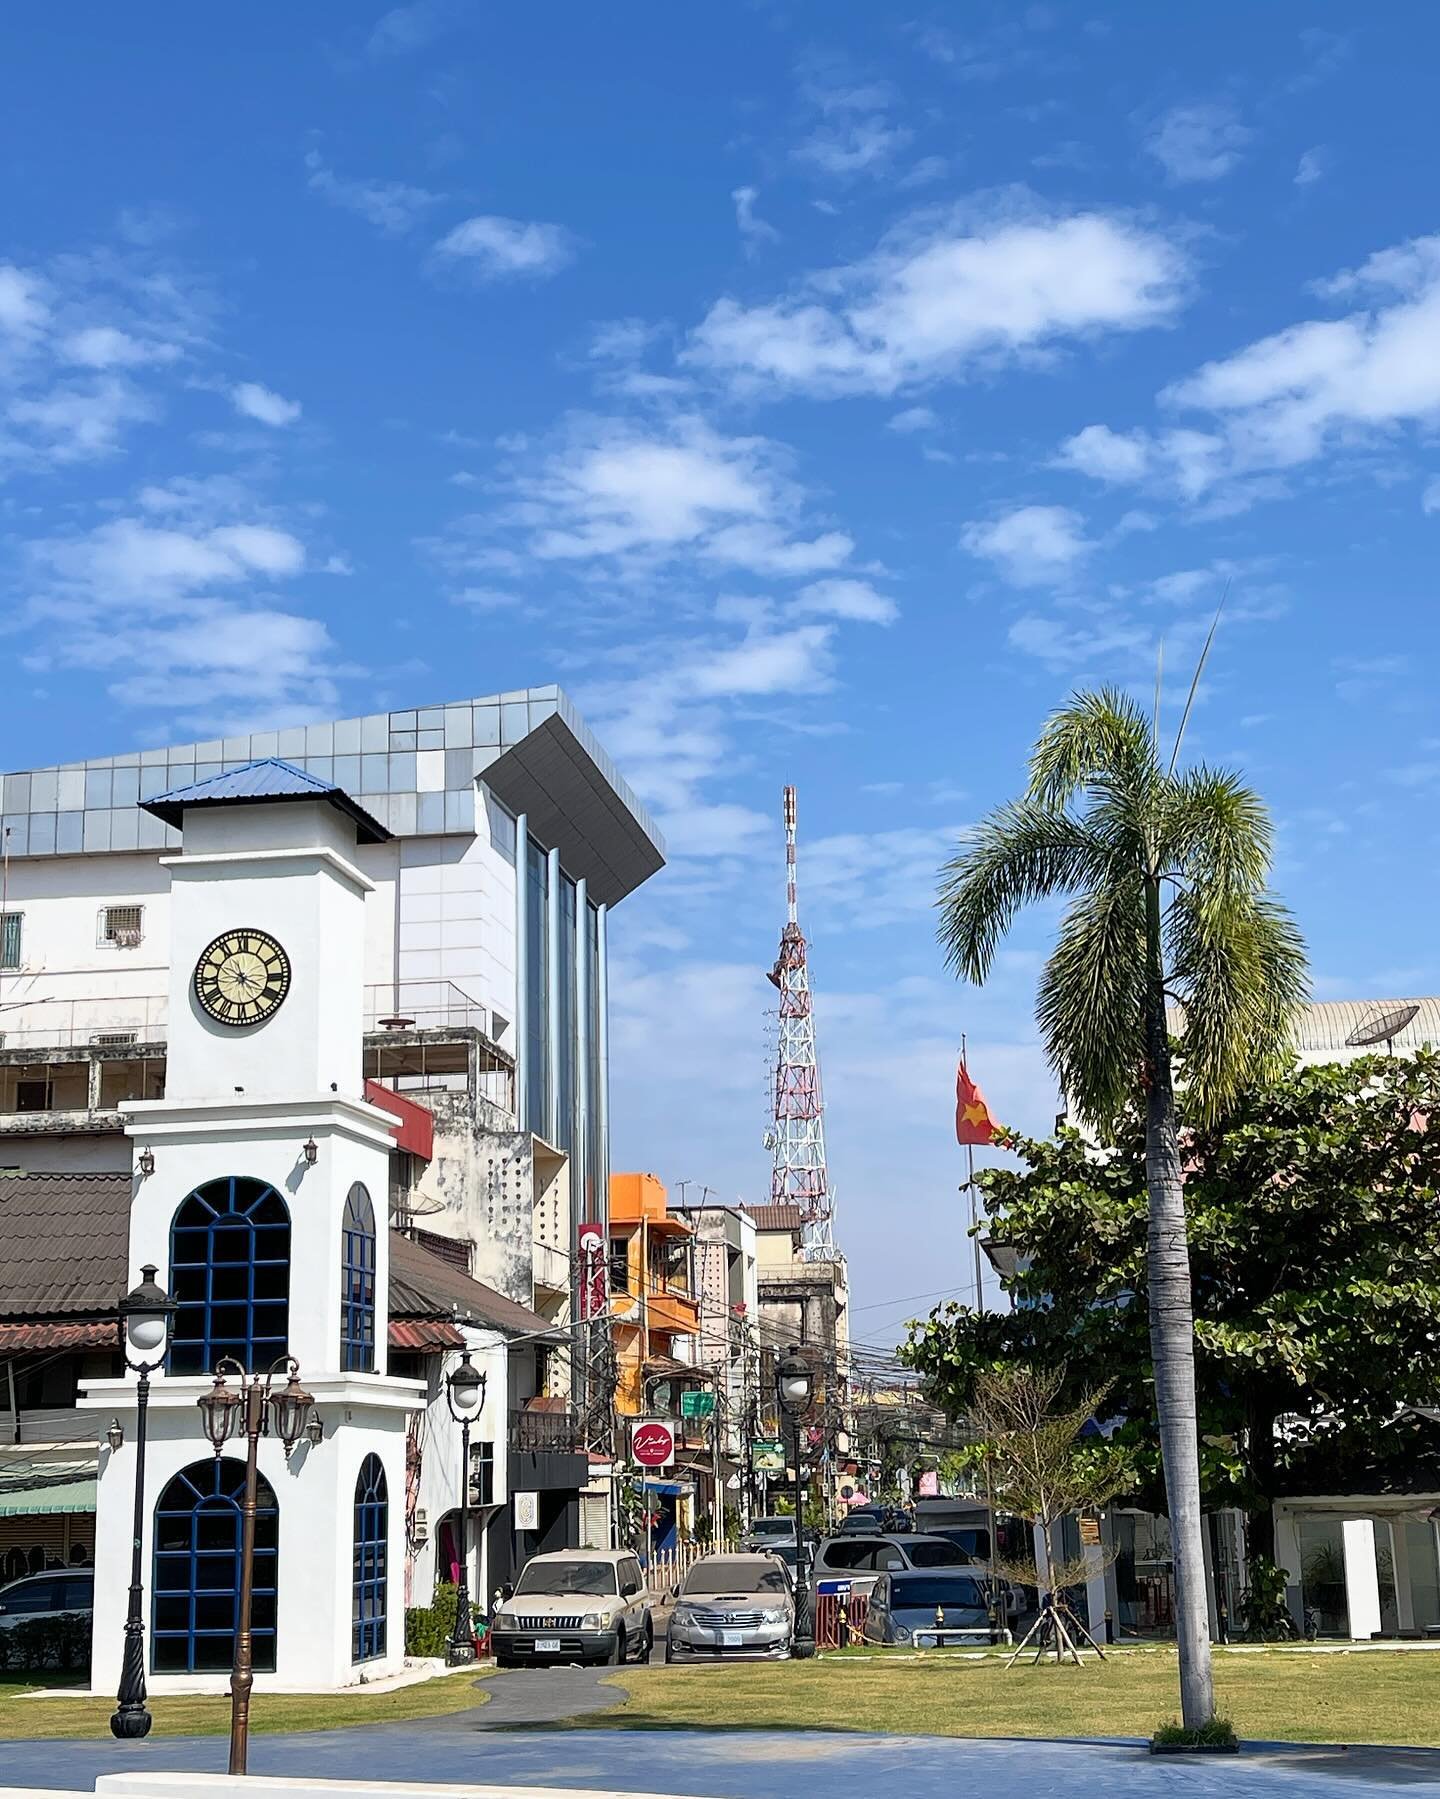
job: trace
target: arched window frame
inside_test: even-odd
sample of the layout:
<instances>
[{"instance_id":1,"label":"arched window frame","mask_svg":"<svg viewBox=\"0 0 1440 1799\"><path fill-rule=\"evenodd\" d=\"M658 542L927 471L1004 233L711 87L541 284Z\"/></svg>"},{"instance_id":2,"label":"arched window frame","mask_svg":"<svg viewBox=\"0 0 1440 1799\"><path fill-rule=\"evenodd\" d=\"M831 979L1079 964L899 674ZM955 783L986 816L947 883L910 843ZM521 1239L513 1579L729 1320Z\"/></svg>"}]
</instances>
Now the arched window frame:
<instances>
[{"instance_id":1,"label":"arched window frame","mask_svg":"<svg viewBox=\"0 0 1440 1799\"><path fill-rule=\"evenodd\" d=\"M167 1482L156 1503L153 1522L151 1664L154 1673L218 1673L231 1668L238 1615L245 1462L237 1458L208 1456L182 1469ZM274 1491L263 1475L258 1475L252 1616L252 1664L259 1671L273 1671L276 1665L276 1614L278 1591L278 1507Z\"/></svg>"},{"instance_id":2,"label":"arched window frame","mask_svg":"<svg viewBox=\"0 0 1440 1799\"><path fill-rule=\"evenodd\" d=\"M388 1482L380 1457L372 1452L365 1457L357 1475L354 1497L352 1581L352 1663L385 1656L388 1633Z\"/></svg>"},{"instance_id":3,"label":"arched window frame","mask_svg":"<svg viewBox=\"0 0 1440 1799\"><path fill-rule=\"evenodd\" d=\"M291 1229L289 1209L281 1195L267 1182L248 1176L225 1176L200 1185L187 1196L173 1216L170 1237L171 1286L179 1305L170 1337L168 1368L172 1374L209 1374L224 1355L240 1361L247 1370L267 1369L287 1352Z\"/></svg>"},{"instance_id":4,"label":"arched window frame","mask_svg":"<svg viewBox=\"0 0 1440 1799\"><path fill-rule=\"evenodd\" d=\"M376 1228L373 1204L364 1183L356 1182L349 1188L342 1225L342 1281L340 1331L340 1368L348 1372L374 1372L376 1364L375 1331L376 1307Z\"/></svg>"}]
</instances>

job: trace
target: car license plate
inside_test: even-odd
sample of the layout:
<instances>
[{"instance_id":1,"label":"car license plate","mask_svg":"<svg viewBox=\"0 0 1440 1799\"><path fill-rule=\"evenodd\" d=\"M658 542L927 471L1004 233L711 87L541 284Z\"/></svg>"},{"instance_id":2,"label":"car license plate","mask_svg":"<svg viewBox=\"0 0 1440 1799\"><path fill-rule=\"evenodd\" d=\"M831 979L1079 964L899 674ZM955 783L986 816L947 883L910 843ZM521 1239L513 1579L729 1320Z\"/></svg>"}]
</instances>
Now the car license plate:
<instances>
[{"instance_id":1,"label":"car license plate","mask_svg":"<svg viewBox=\"0 0 1440 1799\"><path fill-rule=\"evenodd\" d=\"M743 1647L744 1641L743 1633L739 1631L722 1631L721 1636L722 1647L738 1648Z\"/></svg>"},{"instance_id":2,"label":"car license plate","mask_svg":"<svg viewBox=\"0 0 1440 1799\"><path fill-rule=\"evenodd\" d=\"M537 1653L554 1653L558 1654L561 1650L561 1639L557 1638L537 1638L535 1642L535 1649Z\"/></svg>"}]
</instances>

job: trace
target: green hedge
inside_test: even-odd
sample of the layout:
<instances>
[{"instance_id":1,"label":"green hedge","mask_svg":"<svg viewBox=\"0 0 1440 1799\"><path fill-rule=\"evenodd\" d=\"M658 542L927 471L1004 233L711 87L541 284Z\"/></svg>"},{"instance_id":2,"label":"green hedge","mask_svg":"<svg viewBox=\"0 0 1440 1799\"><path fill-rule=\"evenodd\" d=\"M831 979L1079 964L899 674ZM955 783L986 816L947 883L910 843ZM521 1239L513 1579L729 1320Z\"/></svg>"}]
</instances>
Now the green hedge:
<instances>
[{"instance_id":1,"label":"green hedge","mask_svg":"<svg viewBox=\"0 0 1440 1799\"><path fill-rule=\"evenodd\" d=\"M427 1607L414 1607L407 1610L405 1616L405 1649L407 1654L422 1657L443 1657L454 1629L458 1592L454 1583L437 1583L432 1604ZM479 1608L472 1603L471 1610L472 1631L478 1636L484 1627L484 1617L478 1616Z\"/></svg>"},{"instance_id":2,"label":"green hedge","mask_svg":"<svg viewBox=\"0 0 1440 1799\"><path fill-rule=\"evenodd\" d=\"M13 1626L0 1630L0 1669L18 1672L54 1670L70 1671L88 1669L90 1657L92 1614L78 1612L19 1619Z\"/></svg>"}]
</instances>

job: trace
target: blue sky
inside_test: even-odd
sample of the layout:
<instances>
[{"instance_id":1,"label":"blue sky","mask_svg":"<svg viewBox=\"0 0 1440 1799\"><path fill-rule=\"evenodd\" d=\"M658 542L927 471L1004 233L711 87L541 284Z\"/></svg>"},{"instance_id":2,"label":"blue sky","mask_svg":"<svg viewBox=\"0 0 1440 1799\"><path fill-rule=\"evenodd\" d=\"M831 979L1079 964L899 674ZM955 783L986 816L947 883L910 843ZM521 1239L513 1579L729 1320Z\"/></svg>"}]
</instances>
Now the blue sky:
<instances>
[{"instance_id":1,"label":"blue sky","mask_svg":"<svg viewBox=\"0 0 1440 1799\"><path fill-rule=\"evenodd\" d=\"M1039 720L1077 682L1151 683L1160 639L1177 696L1222 589L1230 598L1191 739L1198 754L1240 762L1272 802L1279 828L1278 884L1307 932L1321 996L1424 991L1437 981L1430 900L1440 733L1433 710L1435 537L1440 531L1440 227L1434 199L1437 18L1431 7L807 6L502 8L419 0L406 6L82 7L64 31L33 7L10 18L0 85L0 149L8 176L0 250L0 645L6 671L0 766L28 766L234 727L343 715L557 680L569 688L668 831L672 866L615 916L615 1161L734 1196L765 1196L766 982L784 902L779 788L800 788L802 913L812 937L840 1230L857 1286L856 1336L888 1343L898 1319L966 1276L948 1092L960 1032L998 1116L1042 1129L1055 1106L1030 1014L1043 916L1017 931L984 993L957 988L938 961L929 909L936 867L965 824L1014 789Z\"/></svg>"}]
</instances>

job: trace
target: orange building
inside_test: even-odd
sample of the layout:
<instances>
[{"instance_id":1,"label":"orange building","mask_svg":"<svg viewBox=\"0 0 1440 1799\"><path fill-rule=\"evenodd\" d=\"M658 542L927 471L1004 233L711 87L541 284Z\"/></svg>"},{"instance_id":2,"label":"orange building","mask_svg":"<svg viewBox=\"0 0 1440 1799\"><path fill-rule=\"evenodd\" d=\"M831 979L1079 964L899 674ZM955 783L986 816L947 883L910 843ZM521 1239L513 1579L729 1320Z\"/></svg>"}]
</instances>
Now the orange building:
<instances>
[{"instance_id":1,"label":"orange building","mask_svg":"<svg viewBox=\"0 0 1440 1799\"><path fill-rule=\"evenodd\" d=\"M646 1173L616 1173L610 1179L610 1299L617 1366L616 1407L623 1421L640 1416L663 1417L673 1424L681 1452L670 1477L657 1484L668 1499L683 1502L674 1509L683 1523L692 1523L696 1511L708 1512L713 1501L712 1423L708 1417L685 1417L681 1395L690 1389L713 1393L710 1368L696 1365L701 1309L694 1268L694 1230L683 1215L669 1211L666 1189L656 1176Z\"/></svg>"}]
</instances>

